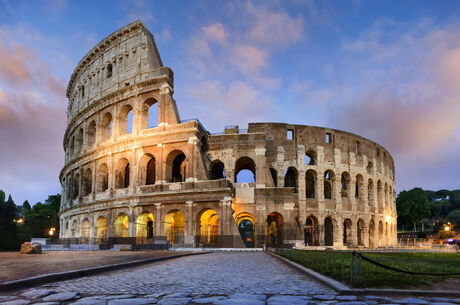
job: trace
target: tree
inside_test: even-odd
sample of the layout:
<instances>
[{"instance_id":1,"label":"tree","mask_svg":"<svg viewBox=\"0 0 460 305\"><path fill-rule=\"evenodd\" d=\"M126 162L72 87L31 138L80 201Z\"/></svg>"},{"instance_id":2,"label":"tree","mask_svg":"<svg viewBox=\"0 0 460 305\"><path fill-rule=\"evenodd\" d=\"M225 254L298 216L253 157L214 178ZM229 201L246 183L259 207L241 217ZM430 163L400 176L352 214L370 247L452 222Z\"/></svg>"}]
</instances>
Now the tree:
<instances>
[{"instance_id":1,"label":"tree","mask_svg":"<svg viewBox=\"0 0 460 305\"><path fill-rule=\"evenodd\" d=\"M43 203L39 202L33 206L30 210L25 212L25 226L28 230L28 237L49 237L48 232L52 226L53 227L56 228L55 234L58 235L59 231L59 221L58 214L60 205L61 195L50 195L47 200Z\"/></svg>"},{"instance_id":2,"label":"tree","mask_svg":"<svg viewBox=\"0 0 460 305\"><path fill-rule=\"evenodd\" d=\"M460 228L460 209L458 209L450 212L447 216L448 220L458 228Z\"/></svg>"},{"instance_id":3,"label":"tree","mask_svg":"<svg viewBox=\"0 0 460 305\"><path fill-rule=\"evenodd\" d=\"M0 249L5 250L12 250L18 248L17 233L15 220L16 218L17 208L10 194L8 197L8 199L5 203L5 193L2 191L0 191L0 228Z\"/></svg>"},{"instance_id":4,"label":"tree","mask_svg":"<svg viewBox=\"0 0 460 305\"><path fill-rule=\"evenodd\" d=\"M411 226L414 222L418 222L424 218L430 217L430 204L427 198L426 194L424 190L420 188L415 188L408 191L403 191L399 193L397 197L396 202L398 217L398 222L407 225Z\"/></svg>"}]
</instances>

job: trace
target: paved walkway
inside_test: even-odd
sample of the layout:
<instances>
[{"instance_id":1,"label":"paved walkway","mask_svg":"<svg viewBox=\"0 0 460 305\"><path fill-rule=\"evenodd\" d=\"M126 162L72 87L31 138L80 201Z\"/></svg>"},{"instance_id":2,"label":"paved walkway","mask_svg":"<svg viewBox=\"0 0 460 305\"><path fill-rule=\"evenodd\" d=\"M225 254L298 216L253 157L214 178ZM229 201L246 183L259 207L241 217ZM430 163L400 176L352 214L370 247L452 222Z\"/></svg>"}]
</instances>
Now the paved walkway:
<instances>
[{"instance_id":1,"label":"paved walkway","mask_svg":"<svg viewBox=\"0 0 460 305\"><path fill-rule=\"evenodd\" d=\"M5 304L31 304L35 302L52 302L47 304L89 304L93 305L144 304L216 304L221 305L242 304L261 305L288 304L292 305L301 304L372 305L383 303L402 304L406 301L379 297L367 297L360 300L354 296L338 296L333 291L273 258L261 252L234 252L232 253L215 253L181 258L103 274L49 284L3 296ZM429 304L428 300L418 300L423 304Z\"/></svg>"},{"instance_id":2,"label":"paved walkway","mask_svg":"<svg viewBox=\"0 0 460 305\"><path fill-rule=\"evenodd\" d=\"M113 251L80 251L74 252L60 251L54 252L45 252L39 255L20 254L17 252L0 252L0 282L15 280L24 278L52 273L68 271L128 262L152 258L175 255L178 253L171 251L131 251L127 252Z\"/></svg>"}]
</instances>

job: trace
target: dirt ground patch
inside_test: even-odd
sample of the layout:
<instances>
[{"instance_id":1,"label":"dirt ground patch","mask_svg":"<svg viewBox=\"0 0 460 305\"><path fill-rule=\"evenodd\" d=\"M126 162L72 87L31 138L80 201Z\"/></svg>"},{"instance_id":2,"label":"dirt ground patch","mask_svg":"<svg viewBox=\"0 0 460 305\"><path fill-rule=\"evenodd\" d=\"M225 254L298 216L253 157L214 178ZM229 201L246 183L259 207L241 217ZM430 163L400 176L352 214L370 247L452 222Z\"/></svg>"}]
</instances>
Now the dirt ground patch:
<instances>
[{"instance_id":1,"label":"dirt ground patch","mask_svg":"<svg viewBox=\"0 0 460 305\"><path fill-rule=\"evenodd\" d=\"M67 251L45 252L42 254L34 255L20 254L17 252L0 252L0 282L15 280L35 276L53 273L75 270L93 267L123 263L145 259L171 256L180 254L174 251L158 250L154 251L134 251L130 252L110 251ZM180 252L181 254L190 252Z\"/></svg>"}]
</instances>

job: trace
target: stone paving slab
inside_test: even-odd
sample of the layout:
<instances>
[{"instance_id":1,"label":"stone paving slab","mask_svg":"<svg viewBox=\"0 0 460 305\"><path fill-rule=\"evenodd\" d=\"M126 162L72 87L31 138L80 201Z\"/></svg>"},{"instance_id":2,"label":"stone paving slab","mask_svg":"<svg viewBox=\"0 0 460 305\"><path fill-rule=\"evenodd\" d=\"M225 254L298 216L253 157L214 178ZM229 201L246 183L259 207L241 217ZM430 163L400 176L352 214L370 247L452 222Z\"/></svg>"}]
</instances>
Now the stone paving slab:
<instances>
[{"instance_id":1,"label":"stone paving slab","mask_svg":"<svg viewBox=\"0 0 460 305\"><path fill-rule=\"evenodd\" d=\"M175 251L158 250L153 251L131 251L127 252L113 251L66 251L46 252L36 255L20 254L16 252L0 252L0 282L11 281L36 276L48 274L89 268L122 263L152 258L156 258L177 255Z\"/></svg>"},{"instance_id":2,"label":"stone paving slab","mask_svg":"<svg viewBox=\"0 0 460 305\"><path fill-rule=\"evenodd\" d=\"M7 294L0 294L0 304L39 304L48 300L53 300L53 304L66 305L70 304L83 305L155 304L172 305L201 304L228 305L298 305L302 304L315 305L377 305L381 304L434 305L460 304L460 299L432 297L386 297L370 295L341 295L304 274L273 258L262 253L213 253L205 255L191 256L102 274L44 285L38 287Z\"/></svg>"}]
</instances>

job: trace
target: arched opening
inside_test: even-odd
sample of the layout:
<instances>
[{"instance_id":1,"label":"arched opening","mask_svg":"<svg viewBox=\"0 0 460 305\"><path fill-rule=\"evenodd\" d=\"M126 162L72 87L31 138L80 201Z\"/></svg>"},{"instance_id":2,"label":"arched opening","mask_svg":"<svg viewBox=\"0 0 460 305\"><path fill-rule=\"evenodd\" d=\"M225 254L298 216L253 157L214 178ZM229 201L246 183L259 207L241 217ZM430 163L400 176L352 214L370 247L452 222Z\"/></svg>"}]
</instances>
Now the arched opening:
<instances>
[{"instance_id":1,"label":"arched opening","mask_svg":"<svg viewBox=\"0 0 460 305\"><path fill-rule=\"evenodd\" d=\"M101 125L101 140L107 140L111 138L112 132L112 115L109 113L105 113L102 120Z\"/></svg>"},{"instance_id":2,"label":"arched opening","mask_svg":"<svg viewBox=\"0 0 460 305\"><path fill-rule=\"evenodd\" d=\"M351 178L348 172L343 172L341 176L341 197L349 197L350 185Z\"/></svg>"},{"instance_id":3,"label":"arched opening","mask_svg":"<svg viewBox=\"0 0 460 305\"><path fill-rule=\"evenodd\" d=\"M76 238L77 236L77 220L74 220L72 223L71 232L71 236L72 238Z\"/></svg>"},{"instance_id":4,"label":"arched opening","mask_svg":"<svg viewBox=\"0 0 460 305\"><path fill-rule=\"evenodd\" d=\"M274 168L270 168L270 173L272 178L273 184L276 187L278 187L277 176L277 172Z\"/></svg>"},{"instance_id":5,"label":"arched opening","mask_svg":"<svg viewBox=\"0 0 460 305\"><path fill-rule=\"evenodd\" d=\"M121 110L119 117L119 135L128 134L132 132L133 124L133 110L132 106L128 104L124 106Z\"/></svg>"},{"instance_id":6,"label":"arched opening","mask_svg":"<svg viewBox=\"0 0 460 305\"><path fill-rule=\"evenodd\" d=\"M359 199L360 200L364 200L364 184L362 175L358 174L356 177L355 186L355 198Z\"/></svg>"},{"instance_id":7,"label":"arched opening","mask_svg":"<svg viewBox=\"0 0 460 305\"><path fill-rule=\"evenodd\" d=\"M80 176L77 172L77 174L75 174L73 180L72 195L72 199L76 199L79 195L79 188Z\"/></svg>"},{"instance_id":8,"label":"arched opening","mask_svg":"<svg viewBox=\"0 0 460 305\"><path fill-rule=\"evenodd\" d=\"M383 193L382 182L379 180L378 179L377 186L377 199L378 207L379 209L383 208Z\"/></svg>"},{"instance_id":9,"label":"arched opening","mask_svg":"<svg viewBox=\"0 0 460 305\"><path fill-rule=\"evenodd\" d=\"M93 146L95 144L96 140L96 123L93 119L87 128L87 134L86 132L87 139L87 143L89 147Z\"/></svg>"},{"instance_id":10,"label":"arched opening","mask_svg":"<svg viewBox=\"0 0 460 305\"><path fill-rule=\"evenodd\" d=\"M148 161L146 169L146 185L150 185L155 184L156 170L156 161L154 157L152 156L150 160Z\"/></svg>"},{"instance_id":11,"label":"arched opening","mask_svg":"<svg viewBox=\"0 0 460 305\"><path fill-rule=\"evenodd\" d=\"M152 98L148 98L143 104L142 116L141 121L142 129L146 129L156 127L158 126L158 104L156 100Z\"/></svg>"},{"instance_id":12,"label":"arched opening","mask_svg":"<svg viewBox=\"0 0 460 305\"><path fill-rule=\"evenodd\" d=\"M256 175L255 177L256 169L255 163L251 158L247 157L241 157L236 161L235 166L235 182L237 183L244 182L248 183L252 183L256 181Z\"/></svg>"},{"instance_id":13,"label":"arched opening","mask_svg":"<svg viewBox=\"0 0 460 305\"><path fill-rule=\"evenodd\" d=\"M348 218L347 217L344 221L343 226L343 245L348 247L352 246L352 223L350 219Z\"/></svg>"},{"instance_id":14,"label":"arched opening","mask_svg":"<svg viewBox=\"0 0 460 305\"><path fill-rule=\"evenodd\" d=\"M364 246L364 221L361 219L359 219L357 223L357 238L358 246Z\"/></svg>"},{"instance_id":15,"label":"arched opening","mask_svg":"<svg viewBox=\"0 0 460 305\"><path fill-rule=\"evenodd\" d=\"M324 223L324 231L325 235L324 238L325 246L333 246L333 239L334 241L333 232L333 223L331 219L332 218L326 217Z\"/></svg>"},{"instance_id":16,"label":"arched opening","mask_svg":"<svg viewBox=\"0 0 460 305\"><path fill-rule=\"evenodd\" d=\"M85 196L89 195L92 191L92 174L91 169L87 168L84 173L83 178L83 196Z\"/></svg>"},{"instance_id":17,"label":"arched opening","mask_svg":"<svg viewBox=\"0 0 460 305\"><path fill-rule=\"evenodd\" d=\"M385 222L385 231L384 240L385 244L383 245L388 246L389 228L388 230L389 225L388 222Z\"/></svg>"},{"instance_id":18,"label":"arched opening","mask_svg":"<svg viewBox=\"0 0 460 305\"><path fill-rule=\"evenodd\" d=\"M332 199L332 191L334 174L333 171L329 170L327 170L324 174L324 199Z\"/></svg>"},{"instance_id":19,"label":"arched opening","mask_svg":"<svg viewBox=\"0 0 460 305\"><path fill-rule=\"evenodd\" d=\"M186 179L187 162L185 154L179 150L175 150L168 154L166 161L166 179L170 182L184 182Z\"/></svg>"},{"instance_id":20,"label":"arched opening","mask_svg":"<svg viewBox=\"0 0 460 305\"><path fill-rule=\"evenodd\" d=\"M383 244L383 232L384 234L383 229L384 231L383 223L382 221L379 221L378 231L379 245L382 246Z\"/></svg>"},{"instance_id":21,"label":"arched opening","mask_svg":"<svg viewBox=\"0 0 460 305\"><path fill-rule=\"evenodd\" d=\"M307 151L304 157L304 164L307 165L315 165L316 163L316 155L315 151L311 150Z\"/></svg>"},{"instance_id":22,"label":"arched opening","mask_svg":"<svg viewBox=\"0 0 460 305\"><path fill-rule=\"evenodd\" d=\"M82 150L83 146L83 135L84 133L82 128L80 128L78 134L76 141L77 151L79 154Z\"/></svg>"},{"instance_id":23,"label":"arched opening","mask_svg":"<svg viewBox=\"0 0 460 305\"><path fill-rule=\"evenodd\" d=\"M375 246L374 240L375 228L375 224L373 220L372 219L369 223L369 247L374 248Z\"/></svg>"},{"instance_id":24,"label":"arched opening","mask_svg":"<svg viewBox=\"0 0 460 305\"><path fill-rule=\"evenodd\" d=\"M319 239L318 222L315 216L309 216L306 220L306 225L304 229L304 237L305 245L308 246L318 246L319 244Z\"/></svg>"},{"instance_id":25,"label":"arched opening","mask_svg":"<svg viewBox=\"0 0 460 305\"><path fill-rule=\"evenodd\" d=\"M306 198L315 198L316 196L316 180L317 173L313 170L307 170L305 178L306 194Z\"/></svg>"},{"instance_id":26,"label":"arched opening","mask_svg":"<svg viewBox=\"0 0 460 305\"><path fill-rule=\"evenodd\" d=\"M154 217L152 213L148 212L142 212L138 217L136 221L136 234L137 242L141 243L152 242L152 240L154 236Z\"/></svg>"},{"instance_id":27,"label":"arched opening","mask_svg":"<svg viewBox=\"0 0 460 305\"><path fill-rule=\"evenodd\" d=\"M108 64L107 67L107 72L106 77L107 79L112 77L113 72L113 68L112 64Z\"/></svg>"},{"instance_id":28,"label":"arched opening","mask_svg":"<svg viewBox=\"0 0 460 305\"><path fill-rule=\"evenodd\" d=\"M225 177L224 163L219 160L216 160L212 162L210 166L210 179L213 180L224 179Z\"/></svg>"},{"instance_id":29,"label":"arched opening","mask_svg":"<svg viewBox=\"0 0 460 305\"><path fill-rule=\"evenodd\" d=\"M383 206L385 209L388 208L389 204L388 203L389 200L387 199L389 198L388 193L388 185L389 184L385 183L384 188L384 206Z\"/></svg>"},{"instance_id":30,"label":"arched opening","mask_svg":"<svg viewBox=\"0 0 460 305\"><path fill-rule=\"evenodd\" d=\"M375 199L374 188L373 181L374 180L370 179L368 181L368 203L371 207L372 206L376 203L374 201Z\"/></svg>"},{"instance_id":31,"label":"arched opening","mask_svg":"<svg viewBox=\"0 0 460 305\"><path fill-rule=\"evenodd\" d=\"M128 187L130 184L130 165L128 160L124 158L120 158L117 163L116 176L116 188L120 189Z\"/></svg>"},{"instance_id":32,"label":"arched opening","mask_svg":"<svg viewBox=\"0 0 460 305\"><path fill-rule=\"evenodd\" d=\"M238 229L241 237L247 249L248 248L254 248L255 246L256 235L255 226L255 219L251 214L247 213L241 213L235 218L237 223Z\"/></svg>"},{"instance_id":33,"label":"arched opening","mask_svg":"<svg viewBox=\"0 0 460 305\"><path fill-rule=\"evenodd\" d=\"M120 238L125 238L129 237L129 220L127 215L123 213L120 213L116 218L114 224L114 236Z\"/></svg>"},{"instance_id":34,"label":"arched opening","mask_svg":"<svg viewBox=\"0 0 460 305\"><path fill-rule=\"evenodd\" d=\"M298 179L298 175L297 171L294 167L290 167L286 170L284 180L284 187L293 187L294 189L294 193L297 193Z\"/></svg>"},{"instance_id":35,"label":"arched opening","mask_svg":"<svg viewBox=\"0 0 460 305\"><path fill-rule=\"evenodd\" d=\"M164 227L164 232L167 239L171 245L176 244L184 244L184 236L185 222L184 213L179 210L172 210L166 214L165 218Z\"/></svg>"},{"instance_id":36,"label":"arched opening","mask_svg":"<svg viewBox=\"0 0 460 305\"><path fill-rule=\"evenodd\" d=\"M266 241L267 245L281 245L283 242L283 228L284 220L282 215L276 212L271 212L273 213L268 214L266 218L266 224L265 222L266 232Z\"/></svg>"},{"instance_id":37,"label":"arched opening","mask_svg":"<svg viewBox=\"0 0 460 305\"><path fill-rule=\"evenodd\" d=\"M101 164L98 171L97 186L97 191L99 192L103 192L107 190L108 188L108 168L106 164L104 163L102 164Z\"/></svg>"},{"instance_id":38,"label":"arched opening","mask_svg":"<svg viewBox=\"0 0 460 305\"><path fill-rule=\"evenodd\" d=\"M73 156L75 152L75 137L72 137L70 144L70 156Z\"/></svg>"},{"instance_id":39,"label":"arched opening","mask_svg":"<svg viewBox=\"0 0 460 305\"><path fill-rule=\"evenodd\" d=\"M81 226L81 233L80 235L82 244L83 243L89 243L90 241L90 221L86 218L82 221Z\"/></svg>"},{"instance_id":40,"label":"arched opening","mask_svg":"<svg viewBox=\"0 0 460 305\"><path fill-rule=\"evenodd\" d=\"M105 217L101 216L99 216L96 221L95 231L96 243L103 243L107 237L107 221Z\"/></svg>"},{"instance_id":41,"label":"arched opening","mask_svg":"<svg viewBox=\"0 0 460 305\"><path fill-rule=\"evenodd\" d=\"M217 211L210 209L205 209L198 214L197 221L199 224L197 235L199 235L198 244L205 245L211 245L215 246L218 245L218 225L219 221Z\"/></svg>"}]
</instances>

